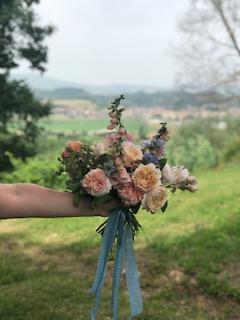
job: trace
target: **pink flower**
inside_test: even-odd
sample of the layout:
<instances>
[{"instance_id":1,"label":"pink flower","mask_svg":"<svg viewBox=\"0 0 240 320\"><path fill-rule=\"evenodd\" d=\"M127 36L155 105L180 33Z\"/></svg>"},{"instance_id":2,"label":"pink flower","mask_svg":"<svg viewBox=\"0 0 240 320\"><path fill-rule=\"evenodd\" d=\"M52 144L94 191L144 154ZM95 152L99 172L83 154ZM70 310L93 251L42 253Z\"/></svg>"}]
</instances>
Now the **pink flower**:
<instances>
[{"instance_id":1,"label":"pink flower","mask_svg":"<svg viewBox=\"0 0 240 320\"><path fill-rule=\"evenodd\" d=\"M123 166L122 160L118 157L115 159L115 164L117 168L122 168Z\"/></svg>"},{"instance_id":2,"label":"pink flower","mask_svg":"<svg viewBox=\"0 0 240 320\"><path fill-rule=\"evenodd\" d=\"M93 169L87 173L83 180L81 182L82 185L85 190L90 194L95 197L100 197L104 195L109 193L112 187L110 181L107 177L105 173L102 169L96 168L98 169Z\"/></svg>"},{"instance_id":3,"label":"pink flower","mask_svg":"<svg viewBox=\"0 0 240 320\"><path fill-rule=\"evenodd\" d=\"M110 146L114 143L119 139L119 136L118 135L113 133L110 133L106 135L105 140L106 145Z\"/></svg>"},{"instance_id":4,"label":"pink flower","mask_svg":"<svg viewBox=\"0 0 240 320\"><path fill-rule=\"evenodd\" d=\"M127 132L126 135L126 139L131 142L135 139L134 138L133 135Z\"/></svg>"},{"instance_id":5,"label":"pink flower","mask_svg":"<svg viewBox=\"0 0 240 320\"><path fill-rule=\"evenodd\" d=\"M111 120L111 124L118 124L118 119L116 118L112 118Z\"/></svg>"},{"instance_id":6,"label":"pink flower","mask_svg":"<svg viewBox=\"0 0 240 320\"><path fill-rule=\"evenodd\" d=\"M115 113L112 111L111 111L108 113L110 117L115 117Z\"/></svg>"},{"instance_id":7,"label":"pink flower","mask_svg":"<svg viewBox=\"0 0 240 320\"><path fill-rule=\"evenodd\" d=\"M138 161L142 160L143 156L143 154L141 150L141 147L136 145L129 141L125 141L122 145L122 159L125 166L129 167L131 166Z\"/></svg>"},{"instance_id":8,"label":"pink flower","mask_svg":"<svg viewBox=\"0 0 240 320\"><path fill-rule=\"evenodd\" d=\"M127 171L125 167L120 167L118 170L118 172L114 174L110 177L110 180L113 186L116 187L119 185L128 184L132 182L130 174Z\"/></svg>"},{"instance_id":9,"label":"pink flower","mask_svg":"<svg viewBox=\"0 0 240 320\"><path fill-rule=\"evenodd\" d=\"M143 192L140 191L136 189L132 183L128 183L130 184L126 184L120 185L117 189L118 193L122 201L125 206L130 206L138 204L142 200L143 196Z\"/></svg>"},{"instance_id":10,"label":"pink flower","mask_svg":"<svg viewBox=\"0 0 240 320\"><path fill-rule=\"evenodd\" d=\"M112 124L112 123L108 125L107 128L109 130L113 130L116 126L116 124Z\"/></svg>"},{"instance_id":11,"label":"pink flower","mask_svg":"<svg viewBox=\"0 0 240 320\"><path fill-rule=\"evenodd\" d=\"M70 153L65 149L62 153L62 158L63 160L69 157L70 155Z\"/></svg>"},{"instance_id":12,"label":"pink flower","mask_svg":"<svg viewBox=\"0 0 240 320\"><path fill-rule=\"evenodd\" d=\"M126 130L125 129L121 127L122 128L119 128L118 132L119 136L123 137L124 136L126 135Z\"/></svg>"}]
</instances>

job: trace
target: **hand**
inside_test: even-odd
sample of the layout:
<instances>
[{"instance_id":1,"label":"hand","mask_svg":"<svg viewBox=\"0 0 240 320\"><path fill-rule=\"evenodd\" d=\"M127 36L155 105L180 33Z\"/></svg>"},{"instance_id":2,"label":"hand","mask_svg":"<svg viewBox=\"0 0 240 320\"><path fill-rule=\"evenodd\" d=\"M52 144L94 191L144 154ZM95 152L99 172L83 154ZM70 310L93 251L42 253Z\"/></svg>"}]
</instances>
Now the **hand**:
<instances>
[{"instance_id":1,"label":"hand","mask_svg":"<svg viewBox=\"0 0 240 320\"><path fill-rule=\"evenodd\" d=\"M111 210L115 209L121 206L121 201L119 199L115 198L99 206L93 210L93 215L98 216L107 217L111 214Z\"/></svg>"}]
</instances>

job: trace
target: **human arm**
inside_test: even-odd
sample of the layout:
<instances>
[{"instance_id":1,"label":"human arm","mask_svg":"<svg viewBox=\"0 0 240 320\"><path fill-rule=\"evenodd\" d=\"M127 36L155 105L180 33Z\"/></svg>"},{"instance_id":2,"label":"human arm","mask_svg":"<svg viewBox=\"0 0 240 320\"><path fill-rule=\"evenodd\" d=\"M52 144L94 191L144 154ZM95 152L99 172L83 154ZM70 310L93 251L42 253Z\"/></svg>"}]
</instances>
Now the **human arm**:
<instances>
[{"instance_id":1,"label":"human arm","mask_svg":"<svg viewBox=\"0 0 240 320\"><path fill-rule=\"evenodd\" d=\"M119 204L117 200L113 200L93 210L91 207L90 202L88 198L82 198L78 207L73 206L73 197L72 193L56 191L48 188L33 184L21 183L15 184L0 184L0 218L15 218L38 217L52 218L55 217L68 217L91 216L106 216L109 214L109 210L116 208Z\"/></svg>"}]
</instances>

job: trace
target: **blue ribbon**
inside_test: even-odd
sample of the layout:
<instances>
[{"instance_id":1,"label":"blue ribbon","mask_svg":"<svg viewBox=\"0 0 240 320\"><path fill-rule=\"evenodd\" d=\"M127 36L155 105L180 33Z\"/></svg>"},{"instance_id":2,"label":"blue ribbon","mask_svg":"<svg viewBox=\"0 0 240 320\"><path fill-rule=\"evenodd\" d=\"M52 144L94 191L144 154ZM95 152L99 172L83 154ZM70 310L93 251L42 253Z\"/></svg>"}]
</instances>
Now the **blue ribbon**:
<instances>
[{"instance_id":1,"label":"blue ribbon","mask_svg":"<svg viewBox=\"0 0 240 320\"><path fill-rule=\"evenodd\" d=\"M103 286L107 268L107 263L109 254L116 238L117 240L114 271L113 276L112 299L113 320L118 320L119 298L119 292L121 276L123 267L127 270L125 271L130 303L131 314L131 318L142 313L143 307L142 308L141 288L140 288L138 272L134 253L132 228L128 218L126 221L126 215L130 215L130 212L126 212L124 207L124 211L120 209L116 210L108 219L103 235L102 243L99 256L95 280L91 291L95 296L95 302L91 312L91 320L96 320L98 308L99 308L101 291Z\"/></svg>"}]
</instances>

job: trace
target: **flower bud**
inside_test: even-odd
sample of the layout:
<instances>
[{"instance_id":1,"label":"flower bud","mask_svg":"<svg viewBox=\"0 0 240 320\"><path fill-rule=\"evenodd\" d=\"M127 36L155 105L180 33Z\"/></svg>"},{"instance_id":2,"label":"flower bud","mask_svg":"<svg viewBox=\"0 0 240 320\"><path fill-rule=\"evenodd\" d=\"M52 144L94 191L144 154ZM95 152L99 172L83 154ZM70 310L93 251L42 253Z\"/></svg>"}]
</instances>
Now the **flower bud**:
<instances>
[{"instance_id":1,"label":"flower bud","mask_svg":"<svg viewBox=\"0 0 240 320\"><path fill-rule=\"evenodd\" d=\"M191 185L191 184L187 186L187 187L190 192L196 192L198 189L198 185L196 184Z\"/></svg>"},{"instance_id":2,"label":"flower bud","mask_svg":"<svg viewBox=\"0 0 240 320\"><path fill-rule=\"evenodd\" d=\"M81 151L82 143L79 141L69 141L66 145L66 150L69 152L79 152Z\"/></svg>"},{"instance_id":3,"label":"flower bud","mask_svg":"<svg viewBox=\"0 0 240 320\"><path fill-rule=\"evenodd\" d=\"M119 127L118 133L120 137L121 135L121 137L125 135L126 134L126 130L125 129L121 127L120 129Z\"/></svg>"}]
</instances>

